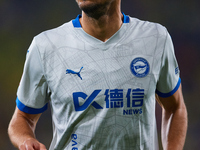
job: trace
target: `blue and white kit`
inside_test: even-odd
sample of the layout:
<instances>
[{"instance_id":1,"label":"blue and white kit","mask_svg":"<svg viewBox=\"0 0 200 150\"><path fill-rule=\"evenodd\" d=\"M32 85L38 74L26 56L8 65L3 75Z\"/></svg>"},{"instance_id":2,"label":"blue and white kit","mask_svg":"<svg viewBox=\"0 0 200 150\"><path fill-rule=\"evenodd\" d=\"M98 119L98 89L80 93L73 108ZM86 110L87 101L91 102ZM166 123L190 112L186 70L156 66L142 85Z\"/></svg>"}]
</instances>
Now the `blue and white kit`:
<instances>
[{"instance_id":1,"label":"blue and white kit","mask_svg":"<svg viewBox=\"0 0 200 150\"><path fill-rule=\"evenodd\" d=\"M171 38L165 27L158 24L145 21L130 17L123 14L123 24L119 30L109 39L105 43L89 35L83 30L79 21L80 15L75 19L57 28L41 33L34 38L27 54L22 77L17 94L17 106L21 111L32 114L36 114L44 112L47 108L48 103L50 103L52 113L53 129L53 137L50 150L159 150L158 146L157 131L155 113L155 93L162 97L168 97L174 94L179 87L181 81L179 77L179 68L175 57L174 50Z\"/></svg>"}]
</instances>

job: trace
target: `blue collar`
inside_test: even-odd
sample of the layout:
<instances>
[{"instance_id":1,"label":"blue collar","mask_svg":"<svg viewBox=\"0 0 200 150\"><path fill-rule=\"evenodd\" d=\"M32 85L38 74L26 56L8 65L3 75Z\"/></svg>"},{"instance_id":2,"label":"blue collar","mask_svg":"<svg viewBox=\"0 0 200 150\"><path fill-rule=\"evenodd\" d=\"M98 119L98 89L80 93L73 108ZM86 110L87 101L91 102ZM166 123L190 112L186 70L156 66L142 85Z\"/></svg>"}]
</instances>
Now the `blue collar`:
<instances>
[{"instance_id":1,"label":"blue collar","mask_svg":"<svg viewBox=\"0 0 200 150\"><path fill-rule=\"evenodd\" d=\"M73 26L76 28L82 28L82 27L79 20L82 16L80 13L73 21L72 19ZM130 20L129 16L127 16L123 13L122 12L123 16L123 23L129 23L130 21Z\"/></svg>"}]
</instances>

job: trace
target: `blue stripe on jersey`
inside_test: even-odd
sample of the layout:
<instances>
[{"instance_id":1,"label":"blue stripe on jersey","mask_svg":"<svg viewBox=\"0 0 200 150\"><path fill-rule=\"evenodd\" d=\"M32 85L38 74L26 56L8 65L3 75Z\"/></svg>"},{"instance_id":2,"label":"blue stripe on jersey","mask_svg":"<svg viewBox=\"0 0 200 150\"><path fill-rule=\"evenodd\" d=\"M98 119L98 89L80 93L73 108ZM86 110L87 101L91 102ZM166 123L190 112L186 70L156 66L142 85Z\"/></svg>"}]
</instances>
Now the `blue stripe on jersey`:
<instances>
[{"instance_id":1,"label":"blue stripe on jersey","mask_svg":"<svg viewBox=\"0 0 200 150\"><path fill-rule=\"evenodd\" d=\"M166 98L172 96L178 89L181 83L181 80L180 77L176 86L171 92L167 93L163 93L157 90L156 89L156 94L161 97Z\"/></svg>"},{"instance_id":2,"label":"blue stripe on jersey","mask_svg":"<svg viewBox=\"0 0 200 150\"><path fill-rule=\"evenodd\" d=\"M46 109L47 111L48 105L48 103L43 107L39 109L29 107L24 105L18 98L17 96L16 102L17 106L19 109L20 110L26 113L31 114L38 114L44 112Z\"/></svg>"},{"instance_id":3,"label":"blue stripe on jersey","mask_svg":"<svg viewBox=\"0 0 200 150\"><path fill-rule=\"evenodd\" d=\"M82 27L79 20L79 19L83 16L79 14L73 21L72 19L73 26L76 28L82 28ZM122 12L123 16L123 23L129 23L130 21L129 16L127 16L123 13Z\"/></svg>"}]
</instances>

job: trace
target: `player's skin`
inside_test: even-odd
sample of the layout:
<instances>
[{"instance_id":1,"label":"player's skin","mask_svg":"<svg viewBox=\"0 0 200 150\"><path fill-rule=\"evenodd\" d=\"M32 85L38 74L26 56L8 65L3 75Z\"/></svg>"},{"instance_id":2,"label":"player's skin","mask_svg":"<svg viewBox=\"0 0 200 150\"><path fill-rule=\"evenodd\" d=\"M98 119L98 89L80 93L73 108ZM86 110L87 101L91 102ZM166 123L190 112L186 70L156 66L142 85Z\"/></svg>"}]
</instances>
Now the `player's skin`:
<instances>
[{"instance_id":1,"label":"player's skin","mask_svg":"<svg viewBox=\"0 0 200 150\"><path fill-rule=\"evenodd\" d=\"M121 0L75 0L82 11L82 18L80 18L80 22L84 31L94 37L104 42L106 41L119 30L123 22L122 21L123 16L121 13ZM171 96L167 98L155 97L163 109L162 124L162 141L164 150L182 150L184 145L186 135L187 127L187 113L182 93L181 85L178 90ZM10 139L14 146L21 150L46 150L46 147L37 140L35 136L35 130L37 122L41 115L41 114L32 115L25 113L21 111L16 107L14 114L11 120L9 125L8 132Z\"/></svg>"},{"instance_id":2,"label":"player's skin","mask_svg":"<svg viewBox=\"0 0 200 150\"><path fill-rule=\"evenodd\" d=\"M167 98L158 97L156 94L156 99L161 106L162 108L162 130L161 132L163 149L166 150L182 150L184 146L186 136L188 120L187 117L187 112L182 92L182 86L180 85L179 89L171 96Z\"/></svg>"},{"instance_id":3,"label":"player's skin","mask_svg":"<svg viewBox=\"0 0 200 150\"><path fill-rule=\"evenodd\" d=\"M107 40L119 30L123 22L122 20L123 16L121 12L121 0L76 0L77 3L81 10L83 10L82 13L82 18L80 18L80 22L84 31L89 34L98 39L105 42Z\"/></svg>"},{"instance_id":4,"label":"player's skin","mask_svg":"<svg viewBox=\"0 0 200 150\"><path fill-rule=\"evenodd\" d=\"M20 150L47 150L45 146L41 143L36 140L35 133L36 124L37 124L39 117L40 119L41 114L38 114L34 115L25 113L21 111L16 107L14 114L9 125L8 131L10 139L14 146L18 148Z\"/></svg>"}]
</instances>

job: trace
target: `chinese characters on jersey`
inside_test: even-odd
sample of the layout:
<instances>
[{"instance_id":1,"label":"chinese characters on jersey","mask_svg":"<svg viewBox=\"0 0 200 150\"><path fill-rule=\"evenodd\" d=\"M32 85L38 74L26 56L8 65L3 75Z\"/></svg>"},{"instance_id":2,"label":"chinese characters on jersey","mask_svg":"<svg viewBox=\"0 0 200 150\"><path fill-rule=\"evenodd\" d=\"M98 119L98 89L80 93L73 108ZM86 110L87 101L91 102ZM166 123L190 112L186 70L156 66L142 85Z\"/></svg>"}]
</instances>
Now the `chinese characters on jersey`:
<instances>
[{"instance_id":1,"label":"chinese characters on jersey","mask_svg":"<svg viewBox=\"0 0 200 150\"><path fill-rule=\"evenodd\" d=\"M116 108L126 108L123 112L124 115L139 114L143 113L141 107L143 106L144 96L144 89L140 89L138 88L136 89L128 89L126 95L123 90L124 89L106 89L104 93L105 97L106 108L111 108L109 109ZM99 94L103 90L94 90L92 94L88 96L88 95L82 92L77 92L73 93L73 97L75 109L77 111L82 111L86 109L90 105L97 109L103 109L103 107L98 104L95 100L95 99ZM79 103L79 98L81 98L85 100L85 101L81 106Z\"/></svg>"}]
</instances>

